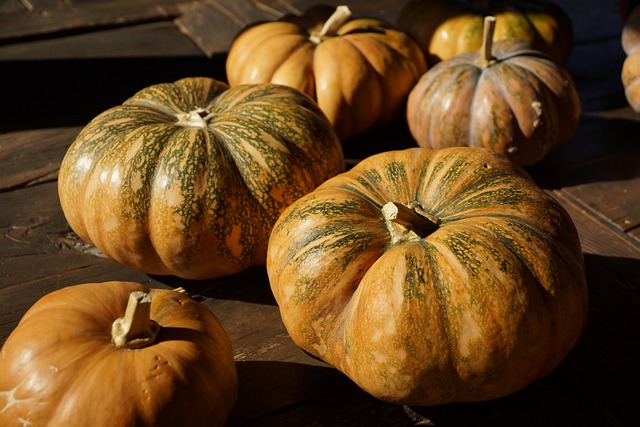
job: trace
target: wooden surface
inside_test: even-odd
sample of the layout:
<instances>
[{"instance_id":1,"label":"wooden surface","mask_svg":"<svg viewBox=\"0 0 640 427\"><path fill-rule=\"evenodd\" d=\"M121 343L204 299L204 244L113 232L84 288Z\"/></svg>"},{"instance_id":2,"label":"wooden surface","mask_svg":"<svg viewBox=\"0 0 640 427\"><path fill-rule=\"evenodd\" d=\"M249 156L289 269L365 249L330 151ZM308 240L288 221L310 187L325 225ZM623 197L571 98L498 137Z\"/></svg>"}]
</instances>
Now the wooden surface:
<instances>
[{"instance_id":1,"label":"wooden surface","mask_svg":"<svg viewBox=\"0 0 640 427\"><path fill-rule=\"evenodd\" d=\"M146 85L196 75L205 75L223 80L225 53L234 35L246 24L304 10L310 1L50 0L6 0L0 3L0 76L4 85L0 102L0 336L1 345L30 305L47 293L68 285L109 280L132 280L163 288L183 286L216 314L232 339L240 382L240 394L228 426L395 426L418 425L455 426L630 426L639 424L640 342L637 329L640 324L640 149L640 116L626 105L619 76L624 57L619 40L622 25L617 0L559 1L572 18L577 42L567 65L577 84L584 110L578 132L567 145L527 171L566 207L580 232L591 299L588 325L579 343L562 365L547 377L510 396L488 402L419 408L387 405L361 391L335 369L306 355L293 344L282 324L262 266L229 277L201 282L189 282L169 277L152 277L120 266L77 238L66 222L57 199L57 172L64 153L82 127L102 110L119 103ZM345 154L351 163L378 151L415 145L401 122L344 142ZM356 14L377 15L393 22L405 1L368 1L348 2Z\"/></svg>"}]
</instances>

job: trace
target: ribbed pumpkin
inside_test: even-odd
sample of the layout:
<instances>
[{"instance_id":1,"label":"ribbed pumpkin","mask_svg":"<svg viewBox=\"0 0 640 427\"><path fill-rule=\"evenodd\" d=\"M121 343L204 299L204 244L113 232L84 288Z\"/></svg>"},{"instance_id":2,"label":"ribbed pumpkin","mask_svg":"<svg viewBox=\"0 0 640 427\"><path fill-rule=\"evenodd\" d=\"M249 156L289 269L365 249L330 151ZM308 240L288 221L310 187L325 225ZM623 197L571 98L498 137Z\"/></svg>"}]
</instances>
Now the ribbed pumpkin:
<instances>
[{"instance_id":1,"label":"ribbed pumpkin","mask_svg":"<svg viewBox=\"0 0 640 427\"><path fill-rule=\"evenodd\" d=\"M0 354L0 424L4 427L88 427L135 426L139 427L222 426L236 401L238 382L231 344L225 331L212 312L185 294L174 290L151 289L134 282L104 282L70 286L53 292L41 298L27 312L5 342Z\"/></svg>"},{"instance_id":2,"label":"ribbed pumpkin","mask_svg":"<svg viewBox=\"0 0 640 427\"><path fill-rule=\"evenodd\" d=\"M125 265L147 273L178 276L190 279L204 279L236 273L252 265L264 264L268 238L272 225L286 206L330 177L345 169L341 143L326 118L311 99L293 88L269 83L239 86L229 89L225 83L209 78L189 77L176 82L153 85L143 89L122 104L100 114L82 130L66 154L59 173L59 195L62 208L71 227L81 238L97 247L106 255Z\"/></svg>"},{"instance_id":3,"label":"ribbed pumpkin","mask_svg":"<svg viewBox=\"0 0 640 427\"><path fill-rule=\"evenodd\" d=\"M626 55L621 72L621 77L627 101L634 111L640 112L640 48L640 11L640 7L635 6L632 10L624 24L621 36L621 41L623 49Z\"/></svg>"},{"instance_id":4,"label":"ribbed pumpkin","mask_svg":"<svg viewBox=\"0 0 640 427\"><path fill-rule=\"evenodd\" d=\"M564 63L570 55L573 45L573 29L571 21L564 11L554 3L537 0L411 0L402 8L397 21L397 27L415 38L425 55L430 66L462 53L478 50L482 43L483 20L485 16L494 16L498 19L494 37L495 41L507 38L518 38L528 42L534 49L546 52L555 62Z\"/></svg>"},{"instance_id":5,"label":"ribbed pumpkin","mask_svg":"<svg viewBox=\"0 0 640 427\"><path fill-rule=\"evenodd\" d=\"M581 112L580 98L570 74L564 67L554 62L541 52L530 49L524 41L517 39L505 39L492 43L491 33L495 22L491 17L487 17L485 42L480 50L461 54L439 63L424 74L410 93L407 104L407 119L410 132L419 145L428 148L439 148L453 146L485 147L506 155L519 165L526 166L539 162L551 152L569 141L574 134L579 123Z\"/></svg>"},{"instance_id":6,"label":"ribbed pumpkin","mask_svg":"<svg viewBox=\"0 0 640 427\"><path fill-rule=\"evenodd\" d=\"M268 246L267 273L285 325L292 339L303 349L336 367L371 395L388 402L412 405L432 405L455 401L478 401L500 397L518 390L551 372L571 350L585 326L588 298L581 247L576 230L567 212L519 168L502 155L480 148L457 147L438 150L417 148L379 153L364 160L350 170L331 179L290 206L276 223Z\"/></svg>"},{"instance_id":7,"label":"ribbed pumpkin","mask_svg":"<svg viewBox=\"0 0 640 427\"><path fill-rule=\"evenodd\" d=\"M415 41L405 34L379 19L363 18L353 18L347 6L341 6L335 9L325 6L317 6L309 9L301 16L289 15L278 21L262 23L250 26L237 36L230 47L226 65L227 78L231 86L268 81L291 86L314 98L342 140L361 133L377 125L390 122L401 117L404 110L407 95L417 80L427 70L424 57Z\"/></svg>"}]
</instances>

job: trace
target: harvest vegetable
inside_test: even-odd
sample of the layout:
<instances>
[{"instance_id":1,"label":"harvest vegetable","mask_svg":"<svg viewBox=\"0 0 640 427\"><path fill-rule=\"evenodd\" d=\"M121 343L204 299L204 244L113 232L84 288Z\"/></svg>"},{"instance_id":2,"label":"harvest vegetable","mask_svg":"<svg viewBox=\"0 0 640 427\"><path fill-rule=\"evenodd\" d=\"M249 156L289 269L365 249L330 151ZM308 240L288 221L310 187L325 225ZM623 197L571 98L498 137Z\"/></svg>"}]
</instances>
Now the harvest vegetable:
<instances>
[{"instance_id":1,"label":"harvest vegetable","mask_svg":"<svg viewBox=\"0 0 640 427\"><path fill-rule=\"evenodd\" d=\"M539 162L551 152L569 141L577 129L581 113L580 99L571 75L564 67L552 61L541 52L530 49L526 43L518 39L504 39L493 43L491 34L496 23L493 17L486 18L484 43L480 50L461 54L439 63L424 74L410 93L407 105L407 120L411 134L421 147L438 148L453 146L467 146L488 148L505 155L518 164L525 166Z\"/></svg>"},{"instance_id":2,"label":"harvest vegetable","mask_svg":"<svg viewBox=\"0 0 640 427\"><path fill-rule=\"evenodd\" d=\"M367 18L353 18L347 6L341 6L336 9L325 6L317 6L309 9L301 16L290 15L278 21L262 23L250 26L238 35L230 47L226 65L227 76L231 86L245 83L272 82L291 86L305 93L316 101L342 140L361 133L375 126L399 119L404 111L407 95L417 80L426 70L425 59L417 44L412 38L379 19Z\"/></svg>"},{"instance_id":3,"label":"harvest vegetable","mask_svg":"<svg viewBox=\"0 0 640 427\"><path fill-rule=\"evenodd\" d=\"M84 240L94 245L106 255L125 265L147 273L178 276L189 279L204 279L233 274L254 265L264 265L268 236L276 219L286 206L330 177L344 170L342 147L330 124L314 102L293 88L269 83L239 86L229 89L225 83L213 79L190 77L175 82L153 85L143 89L122 104L100 114L82 130L66 154L61 166L58 189L62 209L72 229Z\"/></svg>"},{"instance_id":4,"label":"harvest vegetable","mask_svg":"<svg viewBox=\"0 0 640 427\"><path fill-rule=\"evenodd\" d=\"M589 302L580 243L573 221L559 203L536 185L519 167L502 155L481 148L458 147L435 150L417 148L376 154L364 160L350 170L331 179L287 208L275 225L268 245L267 274L285 326L296 345L336 367L371 395L388 402L409 405L432 405L455 401L481 401L511 394L551 372L569 353L583 331Z\"/></svg>"},{"instance_id":5,"label":"harvest vegetable","mask_svg":"<svg viewBox=\"0 0 640 427\"><path fill-rule=\"evenodd\" d=\"M0 354L0 424L4 427L18 426L79 427L145 426L149 427L178 426L222 426L236 401L238 382L231 344L226 333L213 313L184 293L171 290L153 289L131 282L104 282L70 286L50 293L38 300L27 312L5 342Z\"/></svg>"},{"instance_id":6,"label":"harvest vegetable","mask_svg":"<svg viewBox=\"0 0 640 427\"><path fill-rule=\"evenodd\" d=\"M402 9L397 22L398 28L413 36L419 44L430 66L459 54L478 50L482 44L483 20L486 16L494 16L497 20L494 41L510 38L519 38L529 43L533 49L545 52L556 62L565 63L573 47L573 29L571 21L563 9L552 2L537 0L411 0Z\"/></svg>"},{"instance_id":7,"label":"harvest vegetable","mask_svg":"<svg viewBox=\"0 0 640 427\"><path fill-rule=\"evenodd\" d=\"M626 55L621 72L621 76L626 98L633 111L640 112L640 48L640 11L640 7L636 6L632 10L625 22L622 30L621 41L623 49Z\"/></svg>"}]
</instances>

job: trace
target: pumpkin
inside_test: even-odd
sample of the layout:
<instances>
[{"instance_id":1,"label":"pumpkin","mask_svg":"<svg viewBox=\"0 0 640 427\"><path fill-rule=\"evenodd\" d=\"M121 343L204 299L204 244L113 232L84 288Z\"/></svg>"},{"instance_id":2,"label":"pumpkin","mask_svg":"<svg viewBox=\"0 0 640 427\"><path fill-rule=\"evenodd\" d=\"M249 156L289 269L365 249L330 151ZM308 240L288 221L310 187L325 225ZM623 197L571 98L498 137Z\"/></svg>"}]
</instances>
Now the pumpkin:
<instances>
[{"instance_id":1,"label":"pumpkin","mask_svg":"<svg viewBox=\"0 0 640 427\"><path fill-rule=\"evenodd\" d=\"M497 20L494 41L510 38L518 38L527 42L535 49L546 53L558 63L565 63L571 52L574 40L572 23L562 8L551 2L535 0L410 0L401 10L396 23L397 27L411 36L418 42L430 66L459 54L478 50L482 43L484 16L494 16Z\"/></svg>"},{"instance_id":2,"label":"pumpkin","mask_svg":"<svg viewBox=\"0 0 640 427\"><path fill-rule=\"evenodd\" d=\"M261 23L249 26L234 39L230 47L226 63L226 72L230 86L268 81L291 86L305 93L316 101L334 127L341 140L360 134L373 127L399 119L404 111L407 95L419 77L427 69L424 57L415 41L389 24L374 18L353 18L347 6L341 6L334 10L326 5L309 8L302 16L289 15L278 21Z\"/></svg>"},{"instance_id":3,"label":"pumpkin","mask_svg":"<svg viewBox=\"0 0 640 427\"><path fill-rule=\"evenodd\" d=\"M424 74L409 94L407 105L407 120L410 133L420 146L431 148L441 148L455 145L488 148L505 155L521 166L527 166L539 162L551 152L568 142L577 130L581 113L580 99L571 75L564 67L552 61L541 52L530 49L524 41L517 39L503 39L493 44L491 34L496 19L488 16L483 46L479 51L464 53L439 63Z\"/></svg>"},{"instance_id":4,"label":"pumpkin","mask_svg":"<svg viewBox=\"0 0 640 427\"><path fill-rule=\"evenodd\" d=\"M621 35L621 41L626 57L623 63L621 74L621 79L624 89L625 96L629 104L634 111L640 112L640 48L640 16L640 7L634 7L624 24Z\"/></svg>"},{"instance_id":5,"label":"pumpkin","mask_svg":"<svg viewBox=\"0 0 640 427\"><path fill-rule=\"evenodd\" d=\"M59 197L63 211L71 227L81 238L97 247L107 256L125 265L150 274L173 275L189 279L205 279L232 274L254 265L264 265L268 238L272 225L286 206L330 177L344 170L344 159L340 142L328 121L312 100L293 88L269 83L239 86L229 89L225 83L210 78L188 77L172 83L161 83L144 88L122 104L100 114L84 127L66 153L59 174Z\"/></svg>"},{"instance_id":6,"label":"pumpkin","mask_svg":"<svg viewBox=\"0 0 640 427\"><path fill-rule=\"evenodd\" d=\"M185 294L174 290L152 289L135 282L105 282L74 285L51 292L40 299L28 310L6 341L0 353L0 423L3 427L18 426L78 427L145 426L222 426L236 401L238 382L231 344L227 335L215 315L208 309Z\"/></svg>"},{"instance_id":7,"label":"pumpkin","mask_svg":"<svg viewBox=\"0 0 640 427\"><path fill-rule=\"evenodd\" d=\"M336 367L368 393L387 402L406 405L432 405L455 401L482 401L513 393L552 371L572 349L585 326L588 298L580 241L571 218L558 202L536 185L522 169L502 155L482 148L456 147L433 150L417 147L373 154L349 170L329 180L288 207L274 226L268 247L267 262L268 277L285 326L294 342L302 349Z\"/></svg>"}]
</instances>

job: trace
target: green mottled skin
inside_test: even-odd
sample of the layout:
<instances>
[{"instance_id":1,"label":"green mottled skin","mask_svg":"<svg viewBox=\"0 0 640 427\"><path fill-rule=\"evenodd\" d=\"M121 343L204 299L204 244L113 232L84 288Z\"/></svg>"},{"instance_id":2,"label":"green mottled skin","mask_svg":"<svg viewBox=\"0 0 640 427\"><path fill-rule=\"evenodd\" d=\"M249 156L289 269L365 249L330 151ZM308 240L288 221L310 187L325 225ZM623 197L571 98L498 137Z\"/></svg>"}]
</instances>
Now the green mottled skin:
<instances>
[{"instance_id":1,"label":"green mottled skin","mask_svg":"<svg viewBox=\"0 0 640 427\"><path fill-rule=\"evenodd\" d=\"M383 400L401 404L424 405L492 399L517 391L553 370L573 347L584 327L588 305L582 253L576 230L566 211L519 168L503 156L485 149L459 147L434 150L419 148L378 154L366 159L352 169L329 180L288 207L274 226L267 251L267 269L272 289L288 332L300 347L340 369L366 391ZM390 201L420 208L441 221L433 233L421 237L383 216L382 207Z\"/></svg>"},{"instance_id":2,"label":"green mottled skin","mask_svg":"<svg viewBox=\"0 0 640 427\"><path fill-rule=\"evenodd\" d=\"M63 210L72 228L81 238L93 244L108 256L126 265L145 272L196 279L210 278L235 273L252 265L264 263L268 235L277 217L290 203L312 190L326 179L345 170L340 143L327 120L307 97L292 89L272 84L248 85L228 89L227 84L206 78L187 78L173 83L159 84L145 88L120 105L102 113L84 128L66 154L60 173L59 192ZM196 117L192 122L180 121L191 111Z\"/></svg>"}]
</instances>

